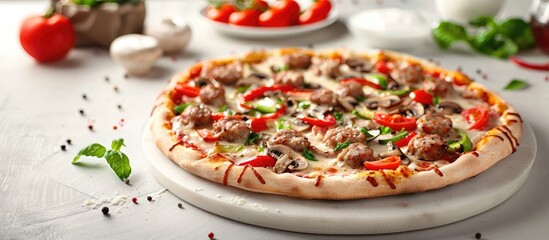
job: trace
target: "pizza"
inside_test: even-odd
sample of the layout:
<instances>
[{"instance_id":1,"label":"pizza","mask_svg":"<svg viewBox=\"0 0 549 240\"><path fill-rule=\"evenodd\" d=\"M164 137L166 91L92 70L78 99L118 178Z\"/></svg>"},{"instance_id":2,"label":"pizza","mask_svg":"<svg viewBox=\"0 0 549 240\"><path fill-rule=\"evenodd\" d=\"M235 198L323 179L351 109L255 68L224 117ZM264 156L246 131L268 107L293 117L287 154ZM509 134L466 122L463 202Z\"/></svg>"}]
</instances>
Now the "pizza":
<instances>
[{"instance_id":1,"label":"pizza","mask_svg":"<svg viewBox=\"0 0 549 240\"><path fill-rule=\"evenodd\" d=\"M497 95L460 72L444 69L430 62L396 52L384 51L357 52L346 49L325 50L288 48L256 51L245 54L199 62L174 77L158 98L151 116L151 128L156 146L170 159L186 171L217 183L256 192L284 195L298 198L344 200L419 192L441 188L476 176L517 150L522 132L522 120L516 110Z\"/></svg>"}]
</instances>

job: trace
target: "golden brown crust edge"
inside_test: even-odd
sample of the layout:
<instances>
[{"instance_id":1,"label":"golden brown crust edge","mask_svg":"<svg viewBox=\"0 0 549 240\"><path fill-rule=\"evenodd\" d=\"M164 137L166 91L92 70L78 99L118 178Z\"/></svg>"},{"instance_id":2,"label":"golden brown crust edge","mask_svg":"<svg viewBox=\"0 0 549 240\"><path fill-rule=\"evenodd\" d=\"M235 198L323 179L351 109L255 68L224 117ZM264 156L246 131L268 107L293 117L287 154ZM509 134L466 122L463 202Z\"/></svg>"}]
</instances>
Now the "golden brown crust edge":
<instances>
[{"instance_id":1,"label":"golden brown crust edge","mask_svg":"<svg viewBox=\"0 0 549 240\"><path fill-rule=\"evenodd\" d=\"M499 103L507 106L502 116L505 120L505 126L492 129L482 138L474 152L464 154L451 164L446 165L438 169L440 173L434 170L420 172L412 174L407 177L399 173L400 168L395 171L388 170L371 174L360 174L344 177L336 176L310 179L296 176L288 173L282 174L277 174L268 169L232 165L229 161L217 161L201 157L201 153L178 144L170 129L166 127L173 115L171 109L172 103L167 93L162 94L157 100L151 119L151 129L155 144L167 157L187 171L204 178L219 183L251 191L276 194L309 199L322 199L341 200L365 198L419 192L436 189L459 182L477 175L486 170L513 152L522 136L522 121L513 108L505 103L499 96L479 85L474 86L498 98ZM176 76L168 86L167 90L190 74L188 70L181 75ZM391 57L404 57L432 66L430 63L397 53L390 52ZM371 183L376 182L378 187ZM283 52L287 50L277 50Z\"/></svg>"}]
</instances>

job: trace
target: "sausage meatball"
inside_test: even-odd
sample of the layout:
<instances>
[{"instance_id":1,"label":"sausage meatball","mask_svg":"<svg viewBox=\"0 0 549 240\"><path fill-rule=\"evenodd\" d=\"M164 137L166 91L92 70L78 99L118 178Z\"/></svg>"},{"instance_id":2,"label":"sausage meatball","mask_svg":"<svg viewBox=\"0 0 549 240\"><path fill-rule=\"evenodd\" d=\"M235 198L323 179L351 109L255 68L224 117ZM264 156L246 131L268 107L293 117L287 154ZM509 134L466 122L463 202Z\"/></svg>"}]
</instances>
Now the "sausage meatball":
<instances>
[{"instance_id":1,"label":"sausage meatball","mask_svg":"<svg viewBox=\"0 0 549 240\"><path fill-rule=\"evenodd\" d=\"M424 80L424 74L422 66L417 64L409 64L405 63L400 65L395 69L391 72L390 76L397 81L403 83L418 83Z\"/></svg>"},{"instance_id":2,"label":"sausage meatball","mask_svg":"<svg viewBox=\"0 0 549 240\"><path fill-rule=\"evenodd\" d=\"M247 139L251 132L250 128L248 126L245 121L232 117L228 117L215 122L213 125L214 134L218 135L222 141L235 142L242 142Z\"/></svg>"},{"instance_id":3,"label":"sausage meatball","mask_svg":"<svg viewBox=\"0 0 549 240\"><path fill-rule=\"evenodd\" d=\"M207 106L203 105L199 105L197 106L188 106L181 115L183 119L185 119L189 121L190 122L194 123L194 126L199 128L203 127L207 127L211 125L213 121L211 117L212 113L212 112Z\"/></svg>"},{"instance_id":4,"label":"sausage meatball","mask_svg":"<svg viewBox=\"0 0 549 240\"><path fill-rule=\"evenodd\" d=\"M374 153L373 149L363 143L353 143L348 147L344 149L338 154L337 159L344 162L344 163L352 168L359 169L364 168L363 162L368 161L375 161Z\"/></svg>"},{"instance_id":5,"label":"sausage meatball","mask_svg":"<svg viewBox=\"0 0 549 240\"><path fill-rule=\"evenodd\" d=\"M317 64L316 64L312 67L312 71L318 76L323 75L332 78L336 78L341 75L339 62L333 61L323 61Z\"/></svg>"},{"instance_id":6,"label":"sausage meatball","mask_svg":"<svg viewBox=\"0 0 549 240\"><path fill-rule=\"evenodd\" d=\"M363 142L366 140L366 136L359 130L354 128L348 127L341 127L329 129L326 133L322 141L326 145L333 148L338 144L336 143L342 143L348 141L351 143Z\"/></svg>"},{"instance_id":7,"label":"sausage meatball","mask_svg":"<svg viewBox=\"0 0 549 240\"><path fill-rule=\"evenodd\" d=\"M209 76L217 81L227 85L231 85L235 83L235 82L243 77L242 72L242 68L240 64L232 64L228 65L218 66L214 68L209 72Z\"/></svg>"},{"instance_id":8,"label":"sausage meatball","mask_svg":"<svg viewBox=\"0 0 549 240\"><path fill-rule=\"evenodd\" d=\"M305 83L303 73L302 73L298 71L291 70L286 71L280 72L276 74L274 80L275 84L282 85L289 85L297 87L303 87Z\"/></svg>"},{"instance_id":9,"label":"sausage meatball","mask_svg":"<svg viewBox=\"0 0 549 240\"><path fill-rule=\"evenodd\" d=\"M308 69L311 64L311 56L307 54L298 52L296 53L289 54L282 56L282 60L285 64L287 66L291 69Z\"/></svg>"},{"instance_id":10,"label":"sausage meatball","mask_svg":"<svg viewBox=\"0 0 549 240\"><path fill-rule=\"evenodd\" d=\"M226 102L225 99L225 91L223 86L216 86L213 84L209 84L200 89L199 97L202 102L206 104L212 105L218 107L224 106Z\"/></svg>"},{"instance_id":11,"label":"sausage meatball","mask_svg":"<svg viewBox=\"0 0 549 240\"><path fill-rule=\"evenodd\" d=\"M285 145L291 148L296 151L300 152L309 147L310 143L307 138L303 136L298 132L295 130L291 130L287 129L285 130L279 131L271 137L269 141L267 142L271 145L275 145L280 144Z\"/></svg>"},{"instance_id":12,"label":"sausage meatball","mask_svg":"<svg viewBox=\"0 0 549 240\"><path fill-rule=\"evenodd\" d=\"M310 101L319 105L330 107L336 107L338 104L338 98L336 94L330 90L323 89L320 89L313 91L310 96Z\"/></svg>"},{"instance_id":13,"label":"sausage meatball","mask_svg":"<svg viewBox=\"0 0 549 240\"><path fill-rule=\"evenodd\" d=\"M362 85L356 82L348 82L343 84L336 89L336 92L339 96L344 97L350 96L358 99L364 97L365 95L362 88Z\"/></svg>"},{"instance_id":14,"label":"sausage meatball","mask_svg":"<svg viewBox=\"0 0 549 240\"><path fill-rule=\"evenodd\" d=\"M436 134L443 137L447 135L452 129L452 121L448 118L442 114L438 113L428 113L421 117L417 121L419 129L428 134Z\"/></svg>"},{"instance_id":15,"label":"sausage meatball","mask_svg":"<svg viewBox=\"0 0 549 240\"><path fill-rule=\"evenodd\" d=\"M451 90L453 86L452 83L443 79L437 78L433 78L432 80L428 80L423 82L423 88L427 91L432 92L438 95L444 96L447 92Z\"/></svg>"},{"instance_id":16,"label":"sausage meatball","mask_svg":"<svg viewBox=\"0 0 549 240\"><path fill-rule=\"evenodd\" d=\"M440 136L435 134L431 134L419 133L411 139L408 145L408 152L415 155L417 158L429 161L439 160L443 157L446 152L445 143L444 139Z\"/></svg>"}]
</instances>

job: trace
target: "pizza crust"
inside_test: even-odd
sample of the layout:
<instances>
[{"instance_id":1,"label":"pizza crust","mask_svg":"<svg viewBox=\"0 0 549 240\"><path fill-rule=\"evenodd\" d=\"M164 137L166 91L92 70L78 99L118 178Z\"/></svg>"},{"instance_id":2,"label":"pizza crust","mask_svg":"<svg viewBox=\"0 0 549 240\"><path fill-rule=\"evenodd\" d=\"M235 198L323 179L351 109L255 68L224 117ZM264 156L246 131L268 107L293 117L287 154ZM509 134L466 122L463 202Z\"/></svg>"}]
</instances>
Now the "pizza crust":
<instances>
[{"instance_id":1,"label":"pizza crust","mask_svg":"<svg viewBox=\"0 0 549 240\"><path fill-rule=\"evenodd\" d=\"M169 91L179 82L188 80L191 73L187 71L174 77L164 92L157 99L151 118L151 129L155 144L168 158L190 173L218 183L243 189L250 191L283 195L300 198L315 199L343 200L375 197L420 192L441 188L473 177L481 173L515 151L522 134L522 121L516 111L497 95L478 84L470 85L474 88L480 90L494 99L494 103L505 107L502 113L503 124L487 132L477 144L475 151L464 154L452 163L433 170L412 173L407 167L401 166L397 170L367 171L348 176L326 176L314 178L307 178L299 177L290 173L277 174L269 169L235 165L230 162L218 159L206 158L202 152L186 147L178 141L171 130L171 123L173 103L169 97ZM424 66L446 71L424 61L402 54L391 52L383 52L392 58L403 59L420 62ZM254 62L273 53L258 52L247 55L239 60ZM288 53L298 51L298 49L282 49L278 52ZM226 62L237 58L226 58L220 61L211 61L215 63ZM465 82L470 80L464 75L460 78Z\"/></svg>"}]
</instances>

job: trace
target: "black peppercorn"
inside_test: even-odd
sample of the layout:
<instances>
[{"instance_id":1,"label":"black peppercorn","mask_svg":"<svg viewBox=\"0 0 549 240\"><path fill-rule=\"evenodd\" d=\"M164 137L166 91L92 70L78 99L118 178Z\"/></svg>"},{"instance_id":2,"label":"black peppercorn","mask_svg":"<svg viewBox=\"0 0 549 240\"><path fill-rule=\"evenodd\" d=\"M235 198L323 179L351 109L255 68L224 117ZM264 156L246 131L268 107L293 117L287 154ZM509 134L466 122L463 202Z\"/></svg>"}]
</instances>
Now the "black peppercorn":
<instances>
[{"instance_id":1,"label":"black peppercorn","mask_svg":"<svg viewBox=\"0 0 549 240\"><path fill-rule=\"evenodd\" d=\"M70 139L68 139L66 140L67 144L72 145L72 140Z\"/></svg>"},{"instance_id":2,"label":"black peppercorn","mask_svg":"<svg viewBox=\"0 0 549 240\"><path fill-rule=\"evenodd\" d=\"M86 94L82 94L82 98L85 100L87 100L87 95Z\"/></svg>"},{"instance_id":3,"label":"black peppercorn","mask_svg":"<svg viewBox=\"0 0 549 240\"><path fill-rule=\"evenodd\" d=\"M150 201L152 201L152 197L151 196L147 196L147 200Z\"/></svg>"},{"instance_id":4,"label":"black peppercorn","mask_svg":"<svg viewBox=\"0 0 549 240\"><path fill-rule=\"evenodd\" d=\"M66 146L64 145L62 145L60 146L62 151L66 151Z\"/></svg>"},{"instance_id":5,"label":"black peppercorn","mask_svg":"<svg viewBox=\"0 0 549 240\"><path fill-rule=\"evenodd\" d=\"M475 239L481 239L482 237L481 233L479 232L478 231L475 235Z\"/></svg>"},{"instance_id":6,"label":"black peppercorn","mask_svg":"<svg viewBox=\"0 0 549 240\"><path fill-rule=\"evenodd\" d=\"M101 210L104 215L109 215L109 208L107 207L103 207Z\"/></svg>"},{"instance_id":7,"label":"black peppercorn","mask_svg":"<svg viewBox=\"0 0 549 240\"><path fill-rule=\"evenodd\" d=\"M183 208L182 203L178 203L178 207L181 208Z\"/></svg>"}]
</instances>

